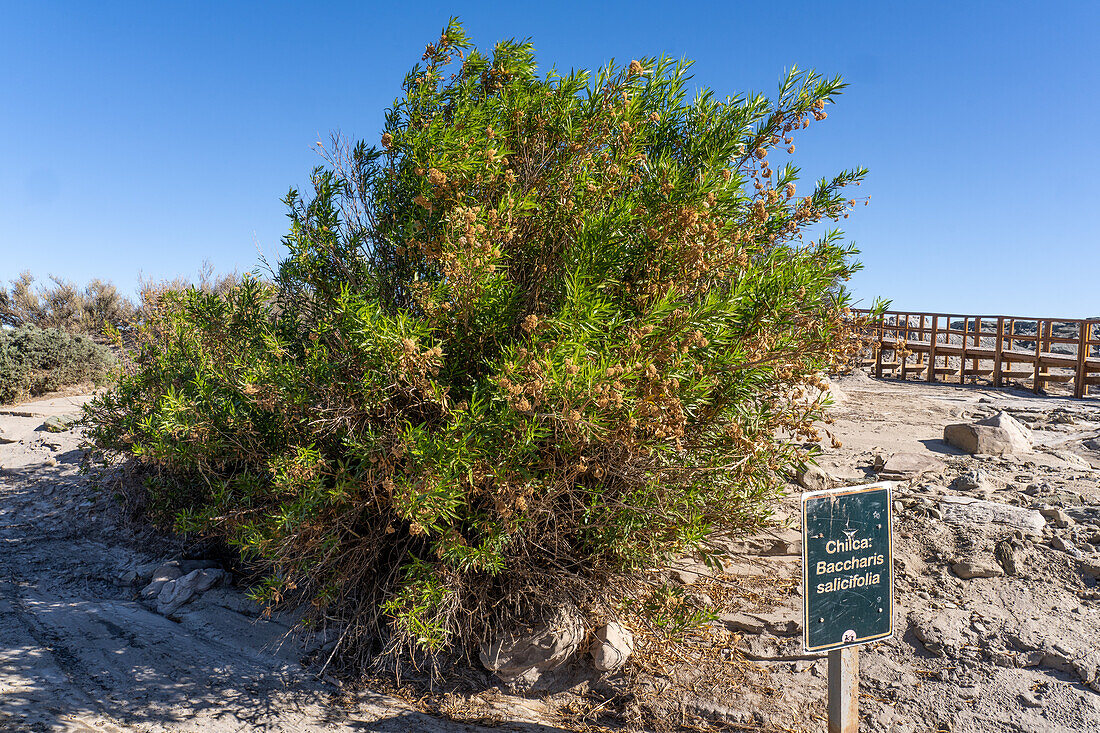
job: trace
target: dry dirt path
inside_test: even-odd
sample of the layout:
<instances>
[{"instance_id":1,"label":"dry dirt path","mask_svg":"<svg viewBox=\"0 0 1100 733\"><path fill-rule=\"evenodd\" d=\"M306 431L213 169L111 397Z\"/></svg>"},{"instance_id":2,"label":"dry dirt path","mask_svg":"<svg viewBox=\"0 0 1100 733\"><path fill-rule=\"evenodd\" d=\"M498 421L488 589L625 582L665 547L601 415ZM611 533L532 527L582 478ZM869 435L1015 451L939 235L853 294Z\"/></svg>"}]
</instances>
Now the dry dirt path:
<instances>
[{"instance_id":1,"label":"dry dirt path","mask_svg":"<svg viewBox=\"0 0 1100 733\"><path fill-rule=\"evenodd\" d=\"M163 547L131 548L120 542L104 498L94 496L77 470L81 456L78 434L70 429L55 434L40 428L49 416L78 414L83 398L58 399L0 409L0 731L7 733L70 731L77 733L142 733L278 731L303 732L425 731L443 733L483 729L427 717L398 699L358 694L349 702L335 686L319 681L295 662L301 652L283 624L254 617L243 594L231 588L216 588L167 617L144 605L127 571L166 560ZM511 729L551 733L556 727L519 723Z\"/></svg>"}]
</instances>

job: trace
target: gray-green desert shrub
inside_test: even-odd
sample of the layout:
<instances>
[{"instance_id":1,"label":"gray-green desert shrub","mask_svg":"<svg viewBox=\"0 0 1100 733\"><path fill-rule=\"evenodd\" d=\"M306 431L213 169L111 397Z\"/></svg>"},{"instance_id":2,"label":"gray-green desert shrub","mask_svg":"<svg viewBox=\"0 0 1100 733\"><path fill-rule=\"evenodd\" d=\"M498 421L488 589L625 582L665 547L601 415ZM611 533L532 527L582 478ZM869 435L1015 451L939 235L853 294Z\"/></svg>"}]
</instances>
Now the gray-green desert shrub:
<instances>
[{"instance_id":1,"label":"gray-green desert shrub","mask_svg":"<svg viewBox=\"0 0 1100 733\"><path fill-rule=\"evenodd\" d=\"M0 327L0 403L7 403L57 390L67 386L103 380L114 362L114 357L109 349L84 336L75 336L57 329L41 329L31 325L13 329Z\"/></svg>"}]
</instances>

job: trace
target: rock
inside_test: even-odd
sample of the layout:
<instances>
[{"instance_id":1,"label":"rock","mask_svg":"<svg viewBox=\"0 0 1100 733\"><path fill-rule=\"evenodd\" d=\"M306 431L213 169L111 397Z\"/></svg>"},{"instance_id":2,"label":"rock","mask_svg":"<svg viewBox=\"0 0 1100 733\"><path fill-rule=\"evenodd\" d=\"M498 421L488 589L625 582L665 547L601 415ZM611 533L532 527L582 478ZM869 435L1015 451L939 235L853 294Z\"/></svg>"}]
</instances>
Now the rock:
<instances>
[{"instance_id":1,"label":"rock","mask_svg":"<svg viewBox=\"0 0 1100 733\"><path fill-rule=\"evenodd\" d=\"M1055 535L1050 542L1051 547L1057 550L1065 552L1076 558L1080 558L1084 555L1081 550L1077 548L1075 544L1071 541Z\"/></svg>"},{"instance_id":2,"label":"rock","mask_svg":"<svg viewBox=\"0 0 1100 733\"><path fill-rule=\"evenodd\" d=\"M590 649L594 666L598 670L604 672L612 672L617 671L623 667L633 651L634 645L632 633L620 624L614 621L597 630L595 634L595 640Z\"/></svg>"},{"instance_id":3,"label":"rock","mask_svg":"<svg viewBox=\"0 0 1100 733\"><path fill-rule=\"evenodd\" d=\"M56 415L48 418L43 422L40 428L49 432L56 433L63 432L70 429L77 424L80 420L79 416L65 415Z\"/></svg>"},{"instance_id":4,"label":"rock","mask_svg":"<svg viewBox=\"0 0 1100 733\"><path fill-rule=\"evenodd\" d=\"M205 591L224 578L226 572L218 569L206 568L194 570L187 574L165 583L157 596L157 611L163 615L168 615L173 613L180 607L189 601L196 594Z\"/></svg>"},{"instance_id":5,"label":"rock","mask_svg":"<svg viewBox=\"0 0 1100 733\"><path fill-rule=\"evenodd\" d=\"M527 634L510 635L485 643L480 651L480 659L485 668L494 673L503 681L509 684L528 687L536 685L544 673L557 668L569 660L575 653L584 637L584 626L576 615L562 609L543 627Z\"/></svg>"},{"instance_id":6,"label":"rock","mask_svg":"<svg viewBox=\"0 0 1100 733\"><path fill-rule=\"evenodd\" d=\"M794 611L784 612L784 608L769 612L749 613L742 612L719 615L719 620L731 631L757 634L766 632L778 636L784 636L798 634L801 630L801 623L795 617Z\"/></svg>"},{"instance_id":7,"label":"rock","mask_svg":"<svg viewBox=\"0 0 1100 733\"><path fill-rule=\"evenodd\" d=\"M5 429L0 425L0 444L7 444L14 443L18 442L17 439L11 437L5 433Z\"/></svg>"},{"instance_id":8,"label":"rock","mask_svg":"<svg viewBox=\"0 0 1100 733\"><path fill-rule=\"evenodd\" d=\"M1029 452L1031 448L1030 431L1007 413L1002 412L972 424L962 423L949 425L944 428L944 441L970 454L1000 455Z\"/></svg>"},{"instance_id":9,"label":"rock","mask_svg":"<svg viewBox=\"0 0 1100 733\"><path fill-rule=\"evenodd\" d=\"M928 472L941 469L943 465L941 461L929 455L917 453L909 453L904 452L894 454L885 462L880 472L880 478L891 480L908 480L916 478Z\"/></svg>"},{"instance_id":10,"label":"rock","mask_svg":"<svg viewBox=\"0 0 1100 733\"><path fill-rule=\"evenodd\" d=\"M738 651L746 658L755 661L769 661L773 662L788 661L813 660L823 658L825 654L819 653L805 652L802 647L802 640L796 636L777 637L769 634L754 634L743 636L738 646Z\"/></svg>"},{"instance_id":11,"label":"rock","mask_svg":"<svg viewBox=\"0 0 1100 733\"><path fill-rule=\"evenodd\" d=\"M716 723L725 726L741 726L755 722L755 716L750 711L737 710L703 698L696 698L684 703L684 711L697 716L712 723Z\"/></svg>"},{"instance_id":12,"label":"rock","mask_svg":"<svg viewBox=\"0 0 1100 733\"><path fill-rule=\"evenodd\" d=\"M1012 448L1011 453L1025 453L1033 450L1030 430L1006 412L1002 411L991 417L978 421L976 425L993 427L1003 430L1008 434Z\"/></svg>"},{"instance_id":13,"label":"rock","mask_svg":"<svg viewBox=\"0 0 1100 733\"><path fill-rule=\"evenodd\" d=\"M1100 579L1100 559L1092 558L1086 558L1079 561L1080 567L1083 573L1092 577Z\"/></svg>"},{"instance_id":14,"label":"rock","mask_svg":"<svg viewBox=\"0 0 1100 733\"><path fill-rule=\"evenodd\" d=\"M802 548L802 536L800 531L792 528L781 528L762 533L747 540L743 543L743 551L750 554L765 556L790 555L800 555Z\"/></svg>"},{"instance_id":15,"label":"rock","mask_svg":"<svg viewBox=\"0 0 1100 733\"><path fill-rule=\"evenodd\" d=\"M1004 574L1002 568L990 561L983 558L973 558L962 560L953 564L952 569L959 577L964 579L1000 577Z\"/></svg>"},{"instance_id":16,"label":"rock","mask_svg":"<svg viewBox=\"0 0 1100 733\"><path fill-rule=\"evenodd\" d=\"M796 474L796 479L799 484L808 490L813 491L826 489L830 488L831 481L828 475L820 467L813 465L808 465Z\"/></svg>"},{"instance_id":17,"label":"rock","mask_svg":"<svg viewBox=\"0 0 1100 733\"><path fill-rule=\"evenodd\" d=\"M151 575L149 584L142 591L141 596L146 599L150 599L158 597L165 584L170 581L182 577L183 573L177 562L169 562L161 565L156 568Z\"/></svg>"},{"instance_id":18,"label":"rock","mask_svg":"<svg viewBox=\"0 0 1100 733\"><path fill-rule=\"evenodd\" d=\"M1041 534L1046 523L1042 515L1037 511L995 502L965 497L944 497L939 504L939 509L944 521L956 524L978 526L996 524L1008 529L1018 530L1028 534Z\"/></svg>"},{"instance_id":19,"label":"rock","mask_svg":"<svg viewBox=\"0 0 1100 733\"><path fill-rule=\"evenodd\" d=\"M992 492L992 487L989 482L986 472L979 469L974 469L966 472L957 477L950 487L957 491L972 492L984 494L988 494Z\"/></svg>"},{"instance_id":20,"label":"rock","mask_svg":"<svg viewBox=\"0 0 1100 733\"><path fill-rule=\"evenodd\" d=\"M994 550L994 556L1006 575L1016 575L1020 569L1020 564L1016 549L1013 545L1011 540L1006 539L997 543Z\"/></svg>"},{"instance_id":21,"label":"rock","mask_svg":"<svg viewBox=\"0 0 1100 733\"><path fill-rule=\"evenodd\" d=\"M718 619L728 630L753 634L759 634L764 632L765 628L765 624L763 620L752 614L742 613L720 614Z\"/></svg>"},{"instance_id":22,"label":"rock","mask_svg":"<svg viewBox=\"0 0 1100 733\"><path fill-rule=\"evenodd\" d=\"M1039 509L1041 514L1058 528L1068 528L1076 523L1063 509L1052 507L1050 508Z\"/></svg>"},{"instance_id":23,"label":"rock","mask_svg":"<svg viewBox=\"0 0 1100 733\"><path fill-rule=\"evenodd\" d=\"M127 571L122 571L115 576L115 584L123 587L132 586L137 583L139 576L135 570L129 570Z\"/></svg>"},{"instance_id":24,"label":"rock","mask_svg":"<svg viewBox=\"0 0 1100 733\"><path fill-rule=\"evenodd\" d=\"M943 436L944 442L970 454L1002 455L1011 451L1011 442L1009 436L1000 429L963 423L945 425Z\"/></svg>"},{"instance_id":25,"label":"rock","mask_svg":"<svg viewBox=\"0 0 1100 733\"><path fill-rule=\"evenodd\" d=\"M909 614L909 623L914 635L932 653L938 656L945 656L956 658L960 649L968 643L966 632L970 625L971 611L959 609L945 609L937 611L930 609L918 609Z\"/></svg>"},{"instance_id":26,"label":"rock","mask_svg":"<svg viewBox=\"0 0 1100 733\"><path fill-rule=\"evenodd\" d=\"M1083 458L1069 451L1053 449L1048 452L1074 467L1088 469L1092 466Z\"/></svg>"}]
</instances>

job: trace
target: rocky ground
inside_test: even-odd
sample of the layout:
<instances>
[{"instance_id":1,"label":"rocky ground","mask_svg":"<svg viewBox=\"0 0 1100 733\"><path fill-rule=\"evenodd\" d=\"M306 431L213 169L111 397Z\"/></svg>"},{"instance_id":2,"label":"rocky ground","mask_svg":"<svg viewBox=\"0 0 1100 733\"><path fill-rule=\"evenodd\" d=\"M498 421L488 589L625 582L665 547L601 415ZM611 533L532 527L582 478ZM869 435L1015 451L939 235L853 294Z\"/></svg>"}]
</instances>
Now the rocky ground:
<instances>
[{"instance_id":1,"label":"rocky ground","mask_svg":"<svg viewBox=\"0 0 1100 733\"><path fill-rule=\"evenodd\" d=\"M865 483L886 478L895 480L896 633L892 639L860 648L862 731L1100 731L1100 651L1096 648L1100 633L1100 551L1100 401L1037 397L1029 393L944 385L877 381L859 374L835 381L839 398L831 430L843 445L825 449L820 468L802 479L813 487ZM774 532L777 541L764 551L786 553L768 563L769 572L792 578L789 604L760 612L722 617L727 625L742 629L744 653L768 670L781 705L749 695L736 712L757 711L757 721L795 729L822 730L821 722L805 722L806 715L822 709L826 691L826 660L801 653L799 615L797 504L793 494L787 504L793 528ZM976 422L1004 413L1024 424L1032 448L997 456L968 454L942 441L945 425ZM775 711L764 721L758 712L766 709Z\"/></svg>"},{"instance_id":2,"label":"rocky ground","mask_svg":"<svg viewBox=\"0 0 1100 733\"><path fill-rule=\"evenodd\" d=\"M841 446L825 441L819 468L800 478L809 487L895 480L896 633L891 640L861 647L861 707L866 731L1100 731L1100 587L1100 401L1039 397L1023 392L870 380L858 373L835 381L834 434ZM111 510L112 503L79 474L79 431L67 422L84 398L66 397L0 410L0 731L157 731L457 731L483 728L431 717L407 700L345 688L299 661L326 641L288 634L293 617L263 618L217 562L189 557L170 540L136 541ZM693 729L824 730L825 658L801 652L800 548L796 485L792 485L774 530L730 544L732 556L720 575L688 560L668 578L717 619L707 630L725 666L690 663L658 669L668 659L640 636L626 672L648 687L672 723ZM454 700L455 710L478 708L477 718L507 729L552 733L600 717L579 702L585 689L600 689L590 657L577 653L574 665L586 671L561 676L548 692L521 696L499 689ZM999 416L1020 421L1027 444L1009 441L1004 455L971 455L943 442L944 426ZM599 666L620 653L616 641L595 646Z\"/></svg>"}]
</instances>

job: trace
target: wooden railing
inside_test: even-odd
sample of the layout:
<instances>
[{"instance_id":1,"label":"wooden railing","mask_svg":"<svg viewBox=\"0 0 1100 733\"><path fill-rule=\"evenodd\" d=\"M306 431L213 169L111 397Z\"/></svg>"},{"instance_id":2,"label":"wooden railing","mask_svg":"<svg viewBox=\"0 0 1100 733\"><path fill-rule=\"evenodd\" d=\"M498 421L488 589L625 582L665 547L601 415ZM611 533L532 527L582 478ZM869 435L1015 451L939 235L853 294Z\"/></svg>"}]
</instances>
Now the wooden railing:
<instances>
[{"instance_id":1,"label":"wooden railing","mask_svg":"<svg viewBox=\"0 0 1100 733\"><path fill-rule=\"evenodd\" d=\"M1031 318L1016 316L986 316L938 313L888 311L867 323L865 332L870 341L870 351L865 353L861 364L874 367L874 375L881 378L884 374L902 379L917 376L931 382L940 377L956 378L960 384L969 379L986 378L999 388L1008 380L1025 379L1037 394L1049 383L1072 384L1073 395L1079 398L1088 397L1090 386L1100 385L1100 319ZM870 311L853 308L853 315L867 317Z\"/></svg>"}]
</instances>

